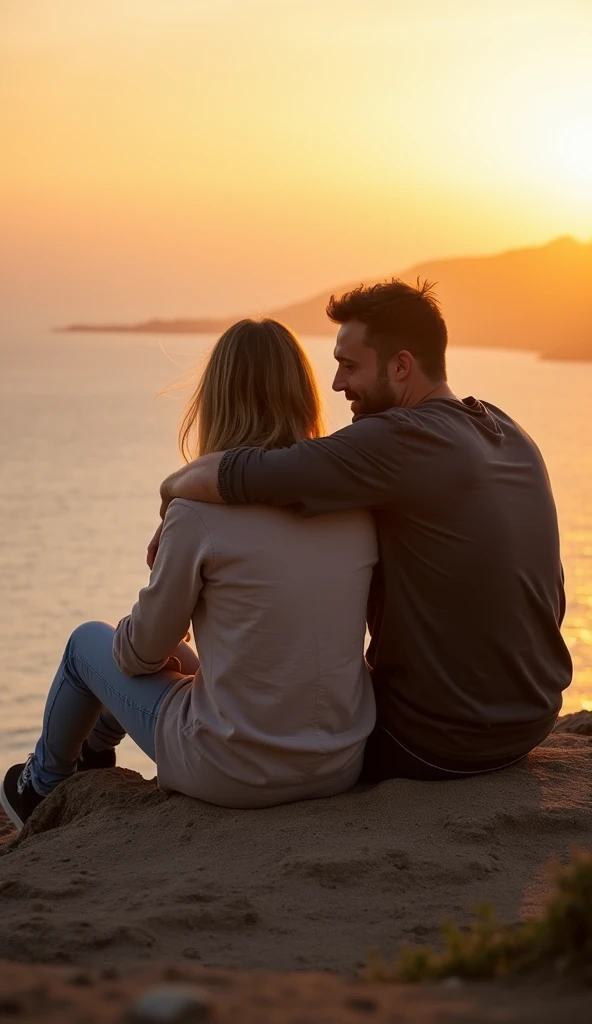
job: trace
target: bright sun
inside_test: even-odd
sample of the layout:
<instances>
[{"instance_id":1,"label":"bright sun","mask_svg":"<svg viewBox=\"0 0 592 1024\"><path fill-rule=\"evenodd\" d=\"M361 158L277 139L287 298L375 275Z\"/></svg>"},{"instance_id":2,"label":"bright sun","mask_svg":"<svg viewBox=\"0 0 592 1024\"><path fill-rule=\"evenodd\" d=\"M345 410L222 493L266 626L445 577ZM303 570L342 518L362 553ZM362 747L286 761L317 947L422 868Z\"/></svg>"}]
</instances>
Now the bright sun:
<instances>
[{"instance_id":1,"label":"bright sun","mask_svg":"<svg viewBox=\"0 0 592 1024\"><path fill-rule=\"evenodd\" d=\"M592 114L589 109L574 109L573 104L566 102L561 105L554 104L538 117L535 148L537 159L541 161L540 169L565 189L571 189L580 194L585 190L587 199L592 195Z\"/></svg>"},{"instance_id":2,"label":"bright sun","mask_svg":"<svg viewBox=\"0 0 592 1024\"><path fill-rule=\"evenodd\" d=\"M562 124L558 125L556 144L556 150L554 156L558 167L565 171L570 178L587 183L592 190L592 117L586 120L572 119L568 116Z\"/></svg>"}]
</instances>

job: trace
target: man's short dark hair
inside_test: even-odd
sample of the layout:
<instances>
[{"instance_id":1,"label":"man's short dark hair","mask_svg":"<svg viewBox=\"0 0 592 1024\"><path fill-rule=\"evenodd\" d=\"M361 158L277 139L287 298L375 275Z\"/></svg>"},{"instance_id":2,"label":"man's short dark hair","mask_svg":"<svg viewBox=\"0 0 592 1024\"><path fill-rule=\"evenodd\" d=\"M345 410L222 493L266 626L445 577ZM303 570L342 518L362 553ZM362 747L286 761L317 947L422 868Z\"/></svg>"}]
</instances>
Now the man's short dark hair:
<instances>
[{"instance_id":1,"label":"man's short dark hair","mask_svg":"<svg viewBox=\"0 0 592 1024\"><path fill-rule=\"evenodd\" d=\"M438 302L433 293L433 284L426 281L414 287L398 279L367 287L361 286L337 298L332 295L327 307L327 315L335 323L342 324L355 320L367 326L367 344L377 350L380 370L384 371L389 360L399 351L406 349L414 355L428 379L435 382L446 380L446 362L447 330Z\"/></svg>"}]
</instances>

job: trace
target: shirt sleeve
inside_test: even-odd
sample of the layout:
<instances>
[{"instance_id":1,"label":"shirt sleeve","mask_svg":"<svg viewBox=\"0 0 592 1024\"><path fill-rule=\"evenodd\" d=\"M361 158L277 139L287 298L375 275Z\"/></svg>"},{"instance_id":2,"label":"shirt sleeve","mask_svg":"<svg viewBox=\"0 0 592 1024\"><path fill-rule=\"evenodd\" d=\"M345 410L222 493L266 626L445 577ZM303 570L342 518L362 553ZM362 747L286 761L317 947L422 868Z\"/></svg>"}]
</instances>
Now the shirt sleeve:
<instances>
[{"instance_id":1,"label":"shirt sleeve","mask_svg":"<svg viewBox=\"0 0 592 1024\"><path fill-rule=\"evenodd\" d=\"M140 591L138 599L130 614L121 620L115 632L112 655L121 671L132 676L160 672L186 634L203 585L202 571L212 554L212 545L203 520L192 503L177 499L170 504L166 514L158 550L148 585Z\"/></svg>"},{"instance_id":2,"label":"shirt sleeve","mask_svg":"<svg viewBox=\"0 0 592 1024\"><path fill-rule=\"evenodd\" d=\"M218 486L223 500L228 503L248 503L259 502L281 506L289 506L306 515L311 515L361 508L378 507L395 503L400 483L403 454L403 445L397 425L389 414L379 414L361 418L347 427L327 437L302 441L290 447L268 451L260 448L241 448L231 450L224 455L219 467Z\"/></svg>"}]
</instances>

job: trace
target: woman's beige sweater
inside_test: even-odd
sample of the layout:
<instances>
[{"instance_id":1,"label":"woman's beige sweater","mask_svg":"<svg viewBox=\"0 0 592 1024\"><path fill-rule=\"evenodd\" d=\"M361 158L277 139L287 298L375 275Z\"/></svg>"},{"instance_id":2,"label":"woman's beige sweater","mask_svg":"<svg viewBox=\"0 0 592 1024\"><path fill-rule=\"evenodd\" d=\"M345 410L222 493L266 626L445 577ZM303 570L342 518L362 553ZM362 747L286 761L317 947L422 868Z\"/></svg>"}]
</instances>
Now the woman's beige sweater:
<instances>
[{"instance_id":1,"label":"woman's beige sweater","mask_svg":"<svg viewBox=\"0 0 592 1024\"><path fill-rule=\"evenodd\" d=\"M148 586L142 590L131 614L119 623L114 640L114 659L127 675L161 672L192 622L200 664L196 677L177 676L159 709L156 731L157 777L161 788L203 797L199 772L215 772L218 777L256 788L286 789L311 786L352 773L375 721L374 697L363 655L367 595L378 550L372 517L361 510L306 519L285 510L261 506L228 507L175 499L167 511L158 552Z\"/></svg>"}]
</instances>

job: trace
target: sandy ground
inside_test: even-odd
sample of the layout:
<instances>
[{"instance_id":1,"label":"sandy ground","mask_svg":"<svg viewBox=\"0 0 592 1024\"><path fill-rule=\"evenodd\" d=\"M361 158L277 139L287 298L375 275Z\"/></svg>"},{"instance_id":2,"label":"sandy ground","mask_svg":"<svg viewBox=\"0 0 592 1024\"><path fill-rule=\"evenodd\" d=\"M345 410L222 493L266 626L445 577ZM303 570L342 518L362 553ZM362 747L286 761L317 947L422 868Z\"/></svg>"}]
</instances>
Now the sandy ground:
<instances>
[{"instance_id":1,"label":"sandy ground","mask_svg":"<svg viewBox=\"0 0 592 1024\"><path fill-rule=\"evenodd\" d=\"M485 899L495 901L502 919L511 922L540 911L550 887L549 857L567 858L573 845L592 848L592 713L564 717L550 740L519 767L462 782L426 783L396 780L334 798L257 811L234 811L208 806L181 796L166 797L135 773L121 769L76 775L44 802L19 837L0 820L0 958L38 964L80 965L105 971L173 961L187 971L201 967L272 971L333 971L354 977L372 947L392 956L401 942L435 941L444 915L468 923L470 906ZM501 1001L497 1018L494 999L437 989L437 999L457 1000L454 1017L412 1016L418 1000L432 1005L436 996L419 989L400 996L406 1009L393 1002L383 1020L515 1020L502 1007L522 1006L521 1020L552 1020L537 987L516 992L493 986ZM326 986L327 1014L314 1020L349 1020L331 1013L350 982L325 976L298 977L294 982L272 976L260 983L279 1014L268 1020L311 1020L305 1006L314 985ZM305 1015L281 1016L285 985L297 985ZM229 982L228 991L249 1001L256 982L242 977ZM460 1006L475 997L481 1007L478 1017L462 1016ZM64 983L72 999L90 986ZM97 1005L107 981L92 986ZM592 990L582 995L592 1019ZM394 1000L399 990L386 985ZM117 1019L98 1015L87 1020Z\"/></svg>"},{"instance_id":2,"label":"sandy ground","mask_svg":"<svg viewBox=\"0 0 592 1024\"><path fill-rule=\"evenodd\" d=\"M590 1024L592 1005L592 991L539 981L535 984L497 983L461 985L449 988L447 984L411 986L371 985L321 973L286 974L216 971L195 967L159 966L149 971L108 972L108 979L99 972L0 963L0 1021L18 1020L22 1024L108 1024L137 1024L132 1011L138 1000L159 989L197 988L202 1004L208 1008L204 1016L192 1018L218 1024L359 1024L494 1024Z\"/></svg>"}]
</instances>

